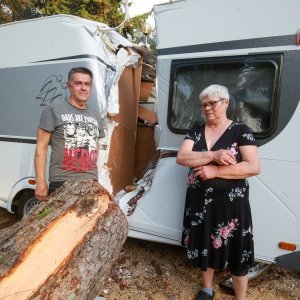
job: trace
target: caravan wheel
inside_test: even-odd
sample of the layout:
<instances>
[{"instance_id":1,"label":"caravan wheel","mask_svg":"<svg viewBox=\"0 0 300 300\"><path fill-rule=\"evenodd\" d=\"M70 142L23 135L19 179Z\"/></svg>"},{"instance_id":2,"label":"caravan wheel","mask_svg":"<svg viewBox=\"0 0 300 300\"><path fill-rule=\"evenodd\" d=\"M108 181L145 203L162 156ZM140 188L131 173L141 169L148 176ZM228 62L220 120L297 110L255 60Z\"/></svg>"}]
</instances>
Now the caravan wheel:
<instances>
[{"instance_id":1,"label":"caravan wheel","mask_svg":"<svg viewBox=\"0 0 300 300\"><path fill-rule=\"evenodd\" d=\"M34 191L32 190L26 190L22 195L20 198L20 200L18 202L18 219L21 219L30 212L30 210L38 204L39 204L39 202L34 196Z\"/></svg>"}]
</instances>

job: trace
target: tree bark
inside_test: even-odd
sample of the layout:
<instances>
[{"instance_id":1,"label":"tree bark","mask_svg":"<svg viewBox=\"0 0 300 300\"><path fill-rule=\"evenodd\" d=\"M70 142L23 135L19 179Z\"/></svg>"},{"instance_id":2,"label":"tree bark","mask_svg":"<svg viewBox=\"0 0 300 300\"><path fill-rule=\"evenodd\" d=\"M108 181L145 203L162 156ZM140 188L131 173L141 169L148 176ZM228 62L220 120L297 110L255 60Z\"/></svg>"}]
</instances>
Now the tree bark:
<instances>
[{"instance_id":1,"label":"tree bark","mask_svg":"<svg viewBox=\"0 0 300 300\"><path fill-rule=\"evenodd\" d=\"M71 299L94 299L99 292L103 283L119 253L126 239L128 231L127 219L109 194L98 182L90 180L82 180L74 182L66 182L63 187L51 195L48 201L42 203L31 213L19 222L0 231L0 299Z\"/></svg>"}]
</instances>

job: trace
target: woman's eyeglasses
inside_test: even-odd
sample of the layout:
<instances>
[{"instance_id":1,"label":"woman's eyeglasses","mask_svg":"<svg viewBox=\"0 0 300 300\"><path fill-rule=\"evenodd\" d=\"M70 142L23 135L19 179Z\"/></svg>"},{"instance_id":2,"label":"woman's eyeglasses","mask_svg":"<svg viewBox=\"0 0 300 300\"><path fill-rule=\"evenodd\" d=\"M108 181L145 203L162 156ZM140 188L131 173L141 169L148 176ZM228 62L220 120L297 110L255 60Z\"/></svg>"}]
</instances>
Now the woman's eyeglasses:
<instances>
[{"instance_id":1,"label":"woman's eyeglasses","mask_svg":"<svg viewBox=\"0 0 300 300\"><path fill-rule=\"evenodd\" d=\"M205 107L214 108L215 108L217 103L225 99L223 98L221 98L221 99L213 101L209 101L202 104L200 104L200 108L203 110L207 108Z\"/></svg>"}]
</instances>

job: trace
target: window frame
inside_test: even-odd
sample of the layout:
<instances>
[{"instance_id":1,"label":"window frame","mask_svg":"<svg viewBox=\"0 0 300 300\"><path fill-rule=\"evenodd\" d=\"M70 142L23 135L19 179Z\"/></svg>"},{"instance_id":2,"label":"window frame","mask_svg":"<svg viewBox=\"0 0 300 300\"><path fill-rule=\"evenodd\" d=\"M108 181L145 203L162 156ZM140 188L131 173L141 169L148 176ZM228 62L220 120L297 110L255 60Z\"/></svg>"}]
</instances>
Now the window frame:
<instances>
[{"instance_id":1,"label":"window frame","mask_svg":"<svg viewBox=\"0 0 300 300\"><path fill-rule=\"evenodd\" d=\"M198 65L219 64L246 63L270 63L274 66L275 70L273 84L271 104L270 111L270 127L267 131L261 132L253 132L255 137L258 139L264 139L269 137L273 134L277 127L279 107L280 81L281 77L283 57L283 53L270 53L268 54L262 54L244 55L223 57L201 58L184 59L172 60L171 64L170 75L169 96L168 100L167 121L167 125L170 131L176 134L184 134L190 129L182 129L174 128L171 123L172 113L173 99L175 90L174 87L174 83L179 69L181 68Z\"/></svg>"}]
</instances>

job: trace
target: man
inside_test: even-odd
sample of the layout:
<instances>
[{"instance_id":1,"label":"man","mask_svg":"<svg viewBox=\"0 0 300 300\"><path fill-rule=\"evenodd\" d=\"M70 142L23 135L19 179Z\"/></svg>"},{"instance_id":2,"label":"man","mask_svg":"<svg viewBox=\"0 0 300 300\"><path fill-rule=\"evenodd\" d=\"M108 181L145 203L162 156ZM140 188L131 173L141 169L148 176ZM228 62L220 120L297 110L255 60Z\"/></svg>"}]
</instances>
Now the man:
<instances>
[{"instance_id":1,"label":"man","mask_svg":"<svg viewBox=\"0 0 300 300\"><path fill-rule=\"evenodd\" d=\"M42 113L37 134L37 142L35 156L36 185L35 194L36 198L40 200L46 200L48 195L64 184L64 181L71 179L75 180L84 179L89 179L98 180L97 162L98 156L98 144L99 138L104 137L104 133L102 125L100 113L88 105L88 101L91 93L93 74L89 69L80 67L71 69L68 76L68 82L67 86L70 92L70 96L68 100L47 106ZM77 140L81 136L75 133L83 130L92 124L96 128L98 140L93 147L89 147ZM48 144L52 147L49 171L49 191L46 181L46 167ZM82 133L86 136L86 131Z\"/></svg>"}]
</instances>

